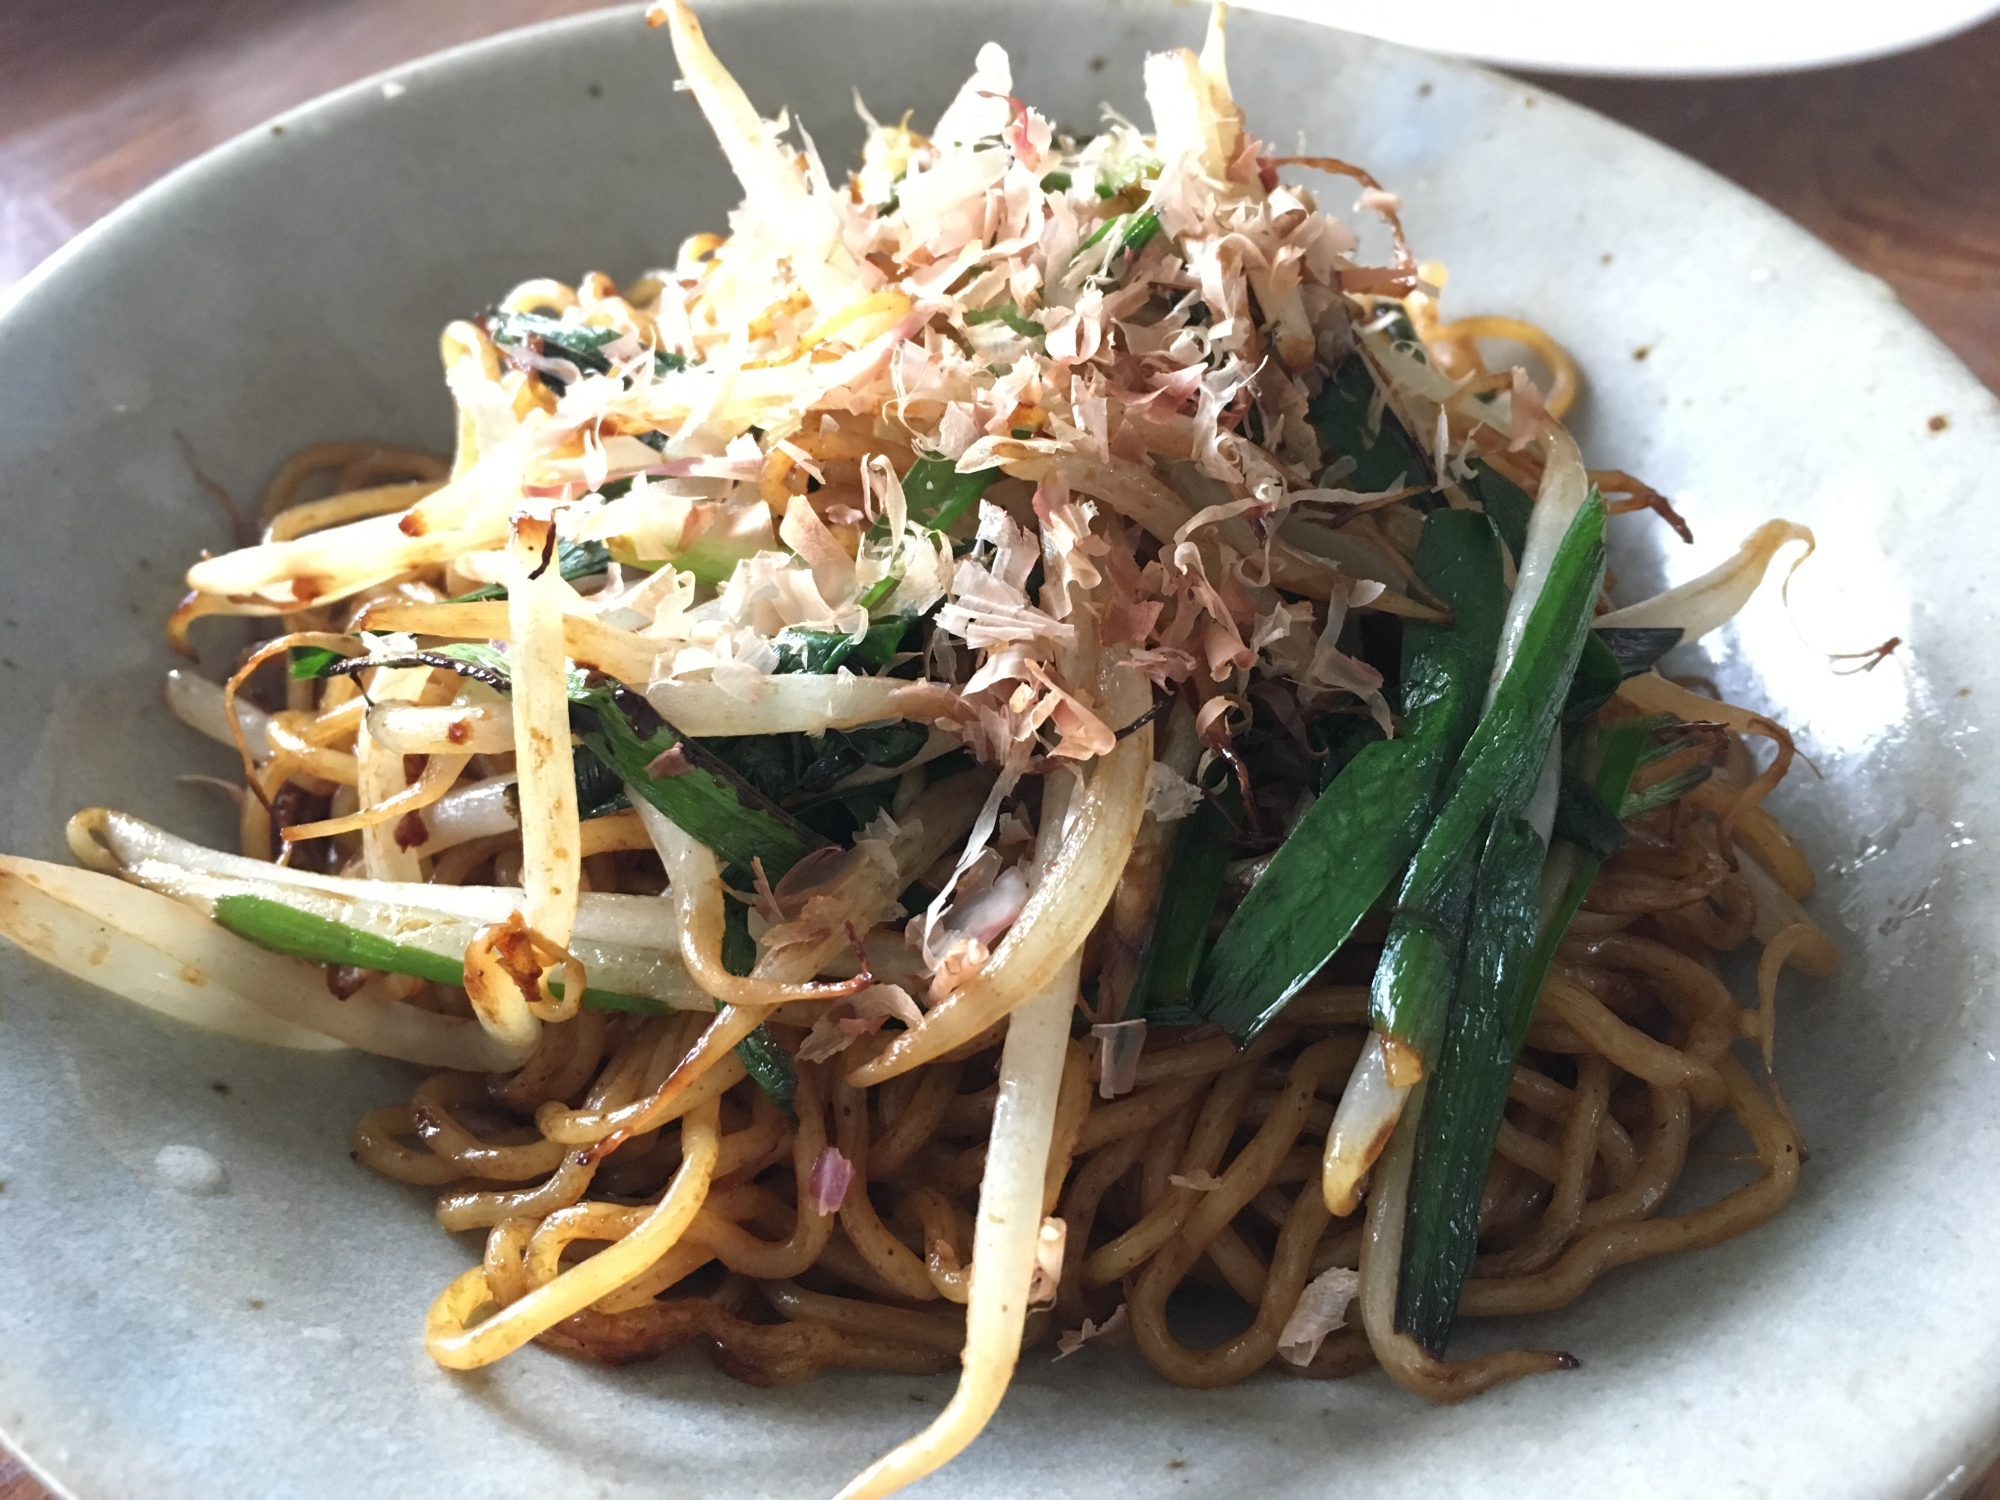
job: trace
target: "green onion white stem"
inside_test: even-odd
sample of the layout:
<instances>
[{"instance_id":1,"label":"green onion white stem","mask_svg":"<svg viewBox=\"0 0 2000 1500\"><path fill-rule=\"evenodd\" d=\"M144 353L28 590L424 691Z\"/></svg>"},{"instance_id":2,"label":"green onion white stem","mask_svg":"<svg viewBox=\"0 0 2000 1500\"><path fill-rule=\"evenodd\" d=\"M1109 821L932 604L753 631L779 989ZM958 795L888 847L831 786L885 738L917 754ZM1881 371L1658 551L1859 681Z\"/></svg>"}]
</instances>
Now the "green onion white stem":
<instances>
[{"instance_id":1,"label":"green onion white stem","mask_svg":"<svg viewBox=\"0 0 2000 1500\"><path fill-rule=\"evenodd\" d=\"M319 875L196 846L125 814L93 808L71 820L71 851L88 867L168 895L206 915L223 896L253 896L353 928L369 936L452 960L460 959L472 935L521 908L521 888L374 882ZM709 1003L678 961L671 906L660 897L592 892L582 896L570 948L587 966L593 987L655 1000L671 1008L706 1009Z\"/></svg>"}]
</instances>

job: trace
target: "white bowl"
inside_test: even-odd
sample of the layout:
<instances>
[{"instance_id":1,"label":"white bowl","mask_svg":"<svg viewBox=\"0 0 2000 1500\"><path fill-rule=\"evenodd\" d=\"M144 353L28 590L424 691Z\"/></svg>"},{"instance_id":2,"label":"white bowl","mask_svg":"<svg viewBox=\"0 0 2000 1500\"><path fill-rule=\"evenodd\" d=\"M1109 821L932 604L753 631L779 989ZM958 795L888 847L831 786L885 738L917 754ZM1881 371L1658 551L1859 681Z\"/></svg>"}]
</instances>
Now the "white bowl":
<instances>
[{"instance_id":1,"label":"white bowl","mask_svg":"<svg viewBox=\"0 0 2000 1500\"><path fill-rule=\"evenodd\" d=\"M1646 77L1739 75L1852 63L1927 45L1978 24L1996 11L1994 0L1903 0L1895 5L1831 4L1804 9L1796 0L1681 0L1670 6L1579 0L1431 0L1423 6L1386 5L1377 0L1249 0L1254 8L1511 68Z\"/></svg>"},{"instance_id":2,"label":"white bowl","mask_svg":"<svg viewBox=\"0 0 2000 1500\"><path fill-rule=\"evenodd\" d=\"M1761 204L1641 138L1509 79L1245 13L1231 23L1231 69L1256 131L1365 163L1403 195L1419 254L1452 264L1451 308L1533 316L1578 354L1591 385L1578 430L1593 461L1637 471L1685 503L1701 545L1667 554L1644 522L1624 521L1623 575L1691 575L1771 513L1815 525L1824 545L1793 591L1804 632L1828 651L1906 640L1876 672L1837 678L1769 596L1718 647L1724 687L1784 714L1823 774L1795 776L1781 807L1828 872L1815 906L1851 955L1837 983L1786 981L1778 1060L1813 1155L1788 1213L1724 1247L1614 1272L1567 1312L1465 1335L1570 1348L1583 1368L1438 1409L1371 1375L1324 1387L1268 1374L1223 1392L1178 1391L1116 1349L1026 1362L993 1429L923 1495L1921 1496L1959 1484L2000 1432L2000 1029L1991 1008L1997 780L1983 756L1998 723L1990 492L2000 461L1996 402L1888 294ZM328 436L447 441L435 331L531 274L636 273L724 215L736 195L660 36L627 11L547 26L448 54L344 91L232 143L138 197L32 277L0 320L0 849L60 859L65 816L99 801L226 843L218 806L175 776L229 766L160 707L161 623L189 557L229 533L177 446L242 497L293 447ZM179 1029L52 975L10 950L0 957L0 1427L58 1487L82 1498L823 1494L934 1413L950 1382L841 1375L770 1393L730 1383L692 1355L613 1372L532 1350L469 1378L434 1368L419 1343L424 1307L475 1252L438 1231L419 1196L352 1165L346 1135L359 1113L407 1093L407 1070L361 1057L263 1052ZM849 93L857 84L878 114L934 117L989 36L1013 50L1021 94L1084 128L1104 99L1137 113L1142 53L1199 38L1199 10L1114 3L765 3L710 4L713 42L766 111L789 103L836 163L858 142ZM198 1147L225 1175L199 1194L163 1147ZM1741 1145L1718 1133L1699 1176L1726 1181Z\"/></svg>"}]
</instances>

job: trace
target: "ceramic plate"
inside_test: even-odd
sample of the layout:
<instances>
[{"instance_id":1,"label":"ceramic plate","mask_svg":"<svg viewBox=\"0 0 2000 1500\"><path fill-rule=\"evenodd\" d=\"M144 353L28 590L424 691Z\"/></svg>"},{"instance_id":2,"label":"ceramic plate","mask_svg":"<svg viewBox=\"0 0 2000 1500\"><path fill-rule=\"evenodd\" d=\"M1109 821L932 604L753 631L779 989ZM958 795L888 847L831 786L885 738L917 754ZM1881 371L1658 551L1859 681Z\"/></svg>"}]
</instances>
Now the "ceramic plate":
<instances>
[{"instance_id":1,"label":"ceramic plate","mask_svg":"<svg viewBox=\"0 0 2000 1500\"><path fill-rule=\"evenodd\" d=\"M1887 293L1766 208L1661 148L1514 81L1296 23L1244 14L1232 21L1231 71L1258 133L1365 163L1402 193L1419 253L1451 264L1450 307L1533 316L1577 353L1591 382L1578 433L1595 462L1637 471L1683 503L1699 545L1666 549L1641 521L1623 522L1622 588L1705 569L1772 513L1812 524L1823 542L1784 608L1772 592L1718 641L1716 675L1729 693L1782 711L1821 772L1793 777L1781 807L1826 872L1814 906L1850 954L1839 982L1786 984L1779 1063L1812 1153L1795 1206L1770 1226L1714 1250L1618 1271L1564 1314L1470 1332L1468 1346L1523 1339L1576 1351L1580 1371L1516 1384L1454 1409L1427 1406L1375 1374L1325 1386L1269 1374L1217 1393L1168 1388L1127 1349L1027 1359L994 1427L923 1496L1911 1496L1948 1492L2000 1435L2000 1032L1991 1007L2000 784L1984 757L2000 722L1990 490L2000 457L1996 402ZM660 34L617 12L504 37L356 86L236 141L139 196L29 280L0 323L0 849L59 859L66 815L106 800L180 831L229 842L214 794L175 779L230 762L164 713L160 627L188 559L229 532L182 450L235 495L253 494L286 452L319 438L449 442L435 330L529 275L632 274L670 257L683 233L721 224L736 195ZM83 1500L819 1496L933 1415L951 1382L843 1375L772 1392L731 1384L696 1356L614 1372L531 1350L472 1377L445 1374L421 1350L424 1308L475 1251L438 1231L419 1196L350 1163L346 1135L361 1112L407 1095L409 1072L365 1057L264 1052L179 1029L46 972L9 950L0 961L0 1428L58 1488ZM1200 39L1200 10L1109 2L710 4L710 37L767 111L789 103L834 162L858 145L853 87L884 117L934 118L988 36L1012 49L1020 93L1084 128L1105 100L1138 115L1143 53ZM1741 1141L1716 1133L1698 1174L1711 1186L1744 1173ZM1904 640L1873 673L1838 677L1824 654Z\"/></svg>"}]
</instances>

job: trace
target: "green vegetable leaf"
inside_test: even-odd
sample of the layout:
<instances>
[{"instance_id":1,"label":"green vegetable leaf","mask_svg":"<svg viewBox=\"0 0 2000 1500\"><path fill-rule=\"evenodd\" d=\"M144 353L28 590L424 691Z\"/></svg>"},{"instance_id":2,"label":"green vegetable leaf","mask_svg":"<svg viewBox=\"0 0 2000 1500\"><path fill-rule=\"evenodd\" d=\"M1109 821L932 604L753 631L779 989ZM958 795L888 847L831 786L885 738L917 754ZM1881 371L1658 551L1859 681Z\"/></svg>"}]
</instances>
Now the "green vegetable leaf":
<instances>
[{"instance_id":1,"label":"green vegetable leaf","mask_svg":"<svg viewBox=\"0 0 2000 1500\"><path fill-rule=\"evenodd\" d=\"M878 670L887 666L899 650L911 620L901 615L875 622L859 638L836 632L808 630L794 627L782 629L773 642L778 658L777 673L832 673L846 663L852 670L855 664Z\"/></svg>"},{"instance_id":2,"label":"green vegetable leaf","mask_svg":"<svg viewBox=\"0 0 2000 1500\"><path fill-rule=\"evenodd\" d=\"M1403 646L1404 720L1399 738L1362 747L1302 818L1216 940L1202 968L1195 1007L1242 1044L1254 1036L1342 945L1412 856L1431 821L1442 780L1477 718L1506 607L1499 542L1489 521L1475 512L1440 510L1427 519L1415 560L1418 575L1452 607L1454 625L1406 624Z\"/></svg>"},{"instance_id":3,"label":"green vegetable leaf","mask_svg":"<svg viewBox=\"0 0 2000 1500\"><path fill-rule=\"evenodd\" d=\"M611 373L612 361L604 350L623 336L618 329L568 324L543 314L495 309L486 314L485 323L496 345L502 349L521 349L550 358L566 360L582 375ZM662 376L688 367L687 357L677 352L654 350L653 358L654 375ZM559 395L565 391L568 381L546 369L539 371L542 380Z\"/></svg>"},{"instance_id":4,"label":"green vegetable leaf","mask_svg":"<svg viewBox=\"0 0 2000 1500\"><path fill-rule=\"evenodd\" d=\"M765 1026L761 1024L733 1049L749 1076L791 1122L796 1123L795 1103L798 1081L793 1059Z\"/></svg>"},{"instance_id":5,"label":"green vegetable leaf","mask_svg":"<svg viewBox=\"0 0 2000 1500\"><path fill-rule=\"evenodd\" d=\"M334 667L346 659L342 653L326 647L300 646L290 648L287 654L289 676L294 680L305 681L321 679L329 675Z\"/></svg>"},{"instance_id":6,"label":"green vegetable leaf","mask_svg":"<svg viewBox=\"0 0 2000 1500\"><path fill-rule=\"evenodd\" d=\"M618 329L567 324L539 313L495 311L488 315L488 327L495 344L502 348L536 348L548 357L568 360L584 374L609 374L612 361L601 351L622 336Z\"/></svg>"},{"instance_id":7,"label":"green vegetable leaf","mask_svg":"<svg viewBox=\"0 0 2000 1500\"><path fill-rule=\"evenodd\" d=\"M609 766L586 745L575 745L573 749L573 764L580 818L585 821L611 814L630 806L625 784ZM518 819L518 806L515 810Z\"/></svg>"},{"instance_id":8,"label":"green vegetable leaf","mask_svg":"<svg viewBox=\"0 0 2000 1500\"><path fill-rule=\"evenodd\" d=\"M1344 361L1309 407L1308 418L1327 454L1353 458L1356 466L1341 483L1357 491L1379 493L1410 484L1429 486L1432 482L1427 460L1394 411L1378 401L1378 386L1371 368L1358 351Z\"/></svg>"},{"instance_id":9,"label":"green vegetable leaf","mask_svg":"<svg viewBox=\"0 0 2000 1500\"><path fill-rule=\"evenodd\" d=\"M1323 794L1362 750L1383 739L1381 728L1370 715L1340 713L1327 715L1308 725L1308 742L1324 756L1314 764L1314 795Z\"/></svg>"},{"instance_id":10,"label":"green vegetable leaf","mask_svg":"<svg viewBox=\"0 0 2000 1500\"><path fill-rule=\"evenodd\" d=\"M504 676L511 684L511 658L500 648L484 642L452 642L436 648L434 654L443 658ZM573 679L578 679L579 675L572 669L570 674Z\"/></svg>"},{"instance_id":11,"label":"green vegetable leaf","mask_svg":"<svg viewBox=\"0 0 2000 1500\"><path fill-rule=\"evenodd\" d=\"M864 764L881 767L899 765L915 756L929 742L929 730L924 724L904 719L860 726L843 731L829 730L828 737L838 734Z\"/></svg>"},{"instance_id":12,"label":"green vegetable leaf","mask_svg":"<svg viewBox=\"0 0 2000 1500\"><path fill-rule=\"evenodd\" d=\"M320 677L351 676L379 667L404 668L423 666L450 671L469 680L479 681L503 693L511 693L511 664L503 652L482 643L452 643L430 650L391 656L365 656L341 658L319 672ZM572 670L572 686L581 681L581 674Z\"/></svg>"},{"instance_id":13,"label":"green vegetable leaf","mask_svg":"<svg viewBox=\"0 0 2000 1500\"><path fill-rule=\"evenodd\" d=\"M812 798L830 791L841 780L864 766L895 766L911 758L929 741L926 726L910 721L894 720L842 730L829 730L816 737L801 733L711 739L700 742L702 752L729 766L733 773L775 803L789 803L801 797Z\"/></svg>"},{"instance_id":14,"label":"green vegetable leaf","mask_svg":"<svg viewBox=\"0 0 2000 1500\"><path fill-rule=\"evenodd\" d=\"M724 895L724 931L720 952L721 961L728 972L739 977L750 975L758 955L757 945L749 930L749 905L731 895ZM733 865L723 873L724 884L732 891L750 889L754 883L754 871L741 865Z\"/></svg>"},{"instance_id":15,"label":"green vegetable leaf","mask_svg":"<svg viewBox=\"0 0 2000 1500\"><path fill-rule=\"evenodd\" d=\"M935 530L946 530L973 506L983 492L1003 474L998 466L968 473L957 473L954 462L937 454L919 456L901 480L910 519ZM871 608L894 590L892 581L884 578L869 591L881 590L881 599L863 598L864 607Z\"/></svg>"},{"instance_id":16,"label":"green vegetable leaf","mask_svg":"<svg viewBox=\"0 0 2000 1500\"><path fill-rule=\"evenodd\" d=\"M626 784L726 863L747 865L759 857L773 882L809 851L826 843L743 780L698 741L681 738L635 696L620 700L609 687L600 685L572 694L571 722L586 747ZM665 768L657 775L649 768L678 745L687 769ZM627 705L641 718L645 733L627 720Z\"/></svg>"},{"instance_id":17,"label":"green vegetable leaf","mask_svg":"<svg viewBox=\"0 0 2000 1500\"><path fill-rule=\"evenodd\" d=\"M749 1076L792 1122L796 1123L795 1102L798 1081L793 1059L765 1026L761 1024L733 1049ZM751 974L758 956L757 944L749 932L747 904L726 895L724 933L721 950L722 965L731 973L742 977ZM724 872L724 884L736 890L752 885L754 874L743 866L733 866Z\"/></svg>"},{"instance_id":18,"label":"green vegetable leaf","mask_svg":"<svg viewBox=\"0 0 2000 1500\"><path fill-rule=\"evenodd\" d=\"M1680 628L1594 627L1585 644L1563 713L1565 723L1575 723L1609 701L1623 680L1652 668L1660 658L1680 642L1683 632Z\"/></svg>"},{"instance_id":19,"label":"green vegetable leaf","mask_svg":"<svg viewBox=\"0 0 2000 1500\"><path fill-rule=\"evenodd\" d=\"M1213 802L1204 800L1178 825L1156 908L1151 932L1125 1007L1124 1020L1152 1016L1157 1010L1185 1008L1206 946L1210 924L1221 891L1234 837L1229 821Z\"/></svg>"}]
</instances>

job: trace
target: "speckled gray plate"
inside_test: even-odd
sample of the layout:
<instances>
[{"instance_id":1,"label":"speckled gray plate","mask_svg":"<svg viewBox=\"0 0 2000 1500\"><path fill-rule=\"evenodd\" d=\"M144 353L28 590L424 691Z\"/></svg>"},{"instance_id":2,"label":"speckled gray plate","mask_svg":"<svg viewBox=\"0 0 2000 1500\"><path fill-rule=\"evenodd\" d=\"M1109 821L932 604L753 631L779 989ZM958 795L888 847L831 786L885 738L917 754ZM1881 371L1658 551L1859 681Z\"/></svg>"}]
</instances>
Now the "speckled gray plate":
<instances>
[{"instance_id":1,"label":"speckled gray plate","mask_svg":"<svg viewBox=\"0 0 2000 1500\"><path fill-rule=\"evenodd\" d=\"M2000 1436L2000 1034L1991 1005L2000 782L1983 755L1997 722L1991 490L2000 462L1996 403L1888 295L1768 209L1662 149L1514 81L1247 13L1232 22L1232 73L1257 131L1366 163L1403 194L1419 253L1451 263L1451 307L1535 316L1579 354L1591 384L1579 431L1595 461L1638 471L1684 503L1700 545L1667 553L1641 521L1624 522L1626 587L1696 572L1773 512L1814 524L1825 543L1793 591L1796 621L1766 598L1716 648L1727 689L1781 707L1823 774L1795 776L1782 807L1828 872L1815 905L1851 955L1842 980L1816 989L1787 980L1779 1060L1813 1154L1790 1212L1721 1249L1616 1272L1567 1313L1468 1335L1567 1346L1583 1369L1433 1409L1374 1375L1323 1387L1271 1375L1213 1394L1166 1388L1126 1350L1028 1360L996 1424L925 1496L1911 1496L1949 1492ZM29 281L0 324L0 849L60 859L67 813L106 800L181 830L227 838L211 794L174 778L228 764L160 708L161 621L187 558L228 535L176 441L236 495L251 495L288 449L328 436L447 441L435 330L530 274L637 273L698 227L718 226L735 195L693 103L673 92L669 44L627 12L551 26L460 51L343 92L223 148L135 199ZM174 1028L7 954L0 971L0 1427L58 1487L86 1499L820 1495L935 1412L950 1382L842 1376L770 1393L730 1383L694 1356L613 1372L530 1351L470 1378L435 1369L419 1345L425 1305L472 1253L433 1225L420 1198L348 1161L351 1121L410 1086L404 1069L358 1057L266 1053ZM856 144L852 86L882 115L934 116L989 36L1013 50L1019 93L1078 126L1106 99L1137 114L1142 53L1200 37L1200 10L1105 3L800 4L710 4L712 39L767 111L789 102L836 163ZM1875 673L1838 678L1819 652L1861 649L1895 633L1906 645ZM1741 1144L1724 1131L1706 1143L1708 1185L1742 1178ZM176 1171L169 1146L207 1152L222 1180Z\"/></svg>"}]
</instances>

